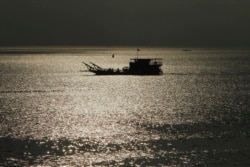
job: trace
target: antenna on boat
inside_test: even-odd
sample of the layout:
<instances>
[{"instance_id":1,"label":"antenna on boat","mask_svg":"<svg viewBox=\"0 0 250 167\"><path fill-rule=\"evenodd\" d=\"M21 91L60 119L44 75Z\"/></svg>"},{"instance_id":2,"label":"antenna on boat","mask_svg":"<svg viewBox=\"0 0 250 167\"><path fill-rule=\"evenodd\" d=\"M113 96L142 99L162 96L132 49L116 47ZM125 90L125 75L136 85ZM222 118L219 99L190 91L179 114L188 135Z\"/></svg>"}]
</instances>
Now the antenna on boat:
<instances>
[{"instance_id":1,"label":"antenna on boat","mask_svg":"<svg viewBox=\"0 0 250 167\"><path fill-rule=\"evenodd\" d=\"M140 50L141 49L137 48L137 60L138 58L138 53Z\"/></svg>"}]
</instances>

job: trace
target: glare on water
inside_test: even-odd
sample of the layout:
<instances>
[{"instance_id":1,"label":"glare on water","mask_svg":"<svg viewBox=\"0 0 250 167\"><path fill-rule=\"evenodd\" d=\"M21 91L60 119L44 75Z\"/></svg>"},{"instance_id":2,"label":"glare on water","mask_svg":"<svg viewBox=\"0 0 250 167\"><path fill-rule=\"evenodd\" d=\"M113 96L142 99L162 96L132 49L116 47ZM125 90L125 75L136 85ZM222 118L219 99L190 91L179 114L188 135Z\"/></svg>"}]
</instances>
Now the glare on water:
<instances>
[{"instance_id":1,"label":"glare on water","mask_svg":"<svg viewBox=\"0 0 250 167\"><path fill-rule=\"evenodd\" d=\"M86 69L81 62L93 62L103 67L121 68L128 65L129 59L137 56L133 48L82 48L73 53L69 52L62 53L16 54L0 54L0 127L1 153L0 165L76 165L113 165L118 166L149 165L192 166L199 165L226 166L232 164L243 166L249 165L249 124L249 84L250 79L249 72L250 62L249 51L218 49L193 49L187 52L177 48L142 48L138 56L152 58L163 58L163 75L157 76L96 76L88 72L80 72ZM113 59L112 54L116 54Z\"/></svg>"}]
</instances>

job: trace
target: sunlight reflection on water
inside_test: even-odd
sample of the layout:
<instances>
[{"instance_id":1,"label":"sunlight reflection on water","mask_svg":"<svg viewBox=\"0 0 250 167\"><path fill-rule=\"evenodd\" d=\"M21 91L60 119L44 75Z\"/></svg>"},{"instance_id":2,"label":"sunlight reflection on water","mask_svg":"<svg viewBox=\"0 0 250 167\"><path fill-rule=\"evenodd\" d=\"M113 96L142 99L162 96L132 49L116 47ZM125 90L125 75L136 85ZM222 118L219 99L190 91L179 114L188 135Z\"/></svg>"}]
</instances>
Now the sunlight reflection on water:
<instances>
[{"instance_id":1,"label":"sunlight reflection on water","mask_svg":"<svg viewBox=\"0 0 250 167\"><path fill-rule=\"evenodd\" d=\"M0 130L2 154L0 165L11 165L15 164L28 165L89 165L94 164L99 165L132 166L136 164L143 165L163 164L168 165L188 165L193 166L201 164L219 165L232 163L231 158L236 157L240 154L249 155L249 145L246 141L249 137L249 89L249 72L250 60L248 52L217 50L195 50L187 53L176 49L145 49L142 53L146 57L161 57L164 61L163 71L165 75L157 76L95 76L89 73L80 73L83 68L81 61L94 62L104 67L120 68L127 65L129 59L135 56L134 52L128 49L112 50L85 52L81 54L41 54L4 55L0 56L0 75L1 79L0 92L0 109L1 117ZM243 156L235 163L248 164L247 156ZM117 56L113 59L110 55L115 51Z\"/></svg>"}]
</instances>

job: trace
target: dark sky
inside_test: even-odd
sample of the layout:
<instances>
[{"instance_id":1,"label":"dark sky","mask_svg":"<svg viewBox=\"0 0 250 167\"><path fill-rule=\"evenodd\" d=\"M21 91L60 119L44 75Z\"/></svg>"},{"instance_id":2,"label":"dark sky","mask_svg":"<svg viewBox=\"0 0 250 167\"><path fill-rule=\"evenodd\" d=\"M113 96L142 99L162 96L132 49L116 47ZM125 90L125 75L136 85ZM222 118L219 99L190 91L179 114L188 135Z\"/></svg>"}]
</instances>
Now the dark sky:
<instances>
[{"instance_id":1,"label":"dark sky","mask_svg":"<svg viewBox=\"0 0 250 167\"><path fill-rule=\"evenodd\" d=\"M35 45L99 45L104 46L123 45L175 46L250 46L250 0L0 0L0 46Z\"/></svg>"}]
</instances>

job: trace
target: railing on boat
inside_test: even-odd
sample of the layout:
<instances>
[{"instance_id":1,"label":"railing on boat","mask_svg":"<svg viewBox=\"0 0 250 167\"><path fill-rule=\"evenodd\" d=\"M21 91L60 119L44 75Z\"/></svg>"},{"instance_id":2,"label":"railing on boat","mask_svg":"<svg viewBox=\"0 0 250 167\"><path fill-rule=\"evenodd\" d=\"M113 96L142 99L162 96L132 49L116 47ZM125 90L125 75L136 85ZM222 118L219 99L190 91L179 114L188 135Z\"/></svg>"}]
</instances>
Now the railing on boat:
<instances>
[{"instance_id":1,"label":"railing on boat","mask_svg":"<svg viewBox=\"0 0 250 167\"><path fill-rule=\"evenodd\" d=\"M144 64L153 65L161 66L163 63L162 62L162 58L132 58L134 59L130 59L130 63L140 63Z\"/></svg>"}]
</instances>

